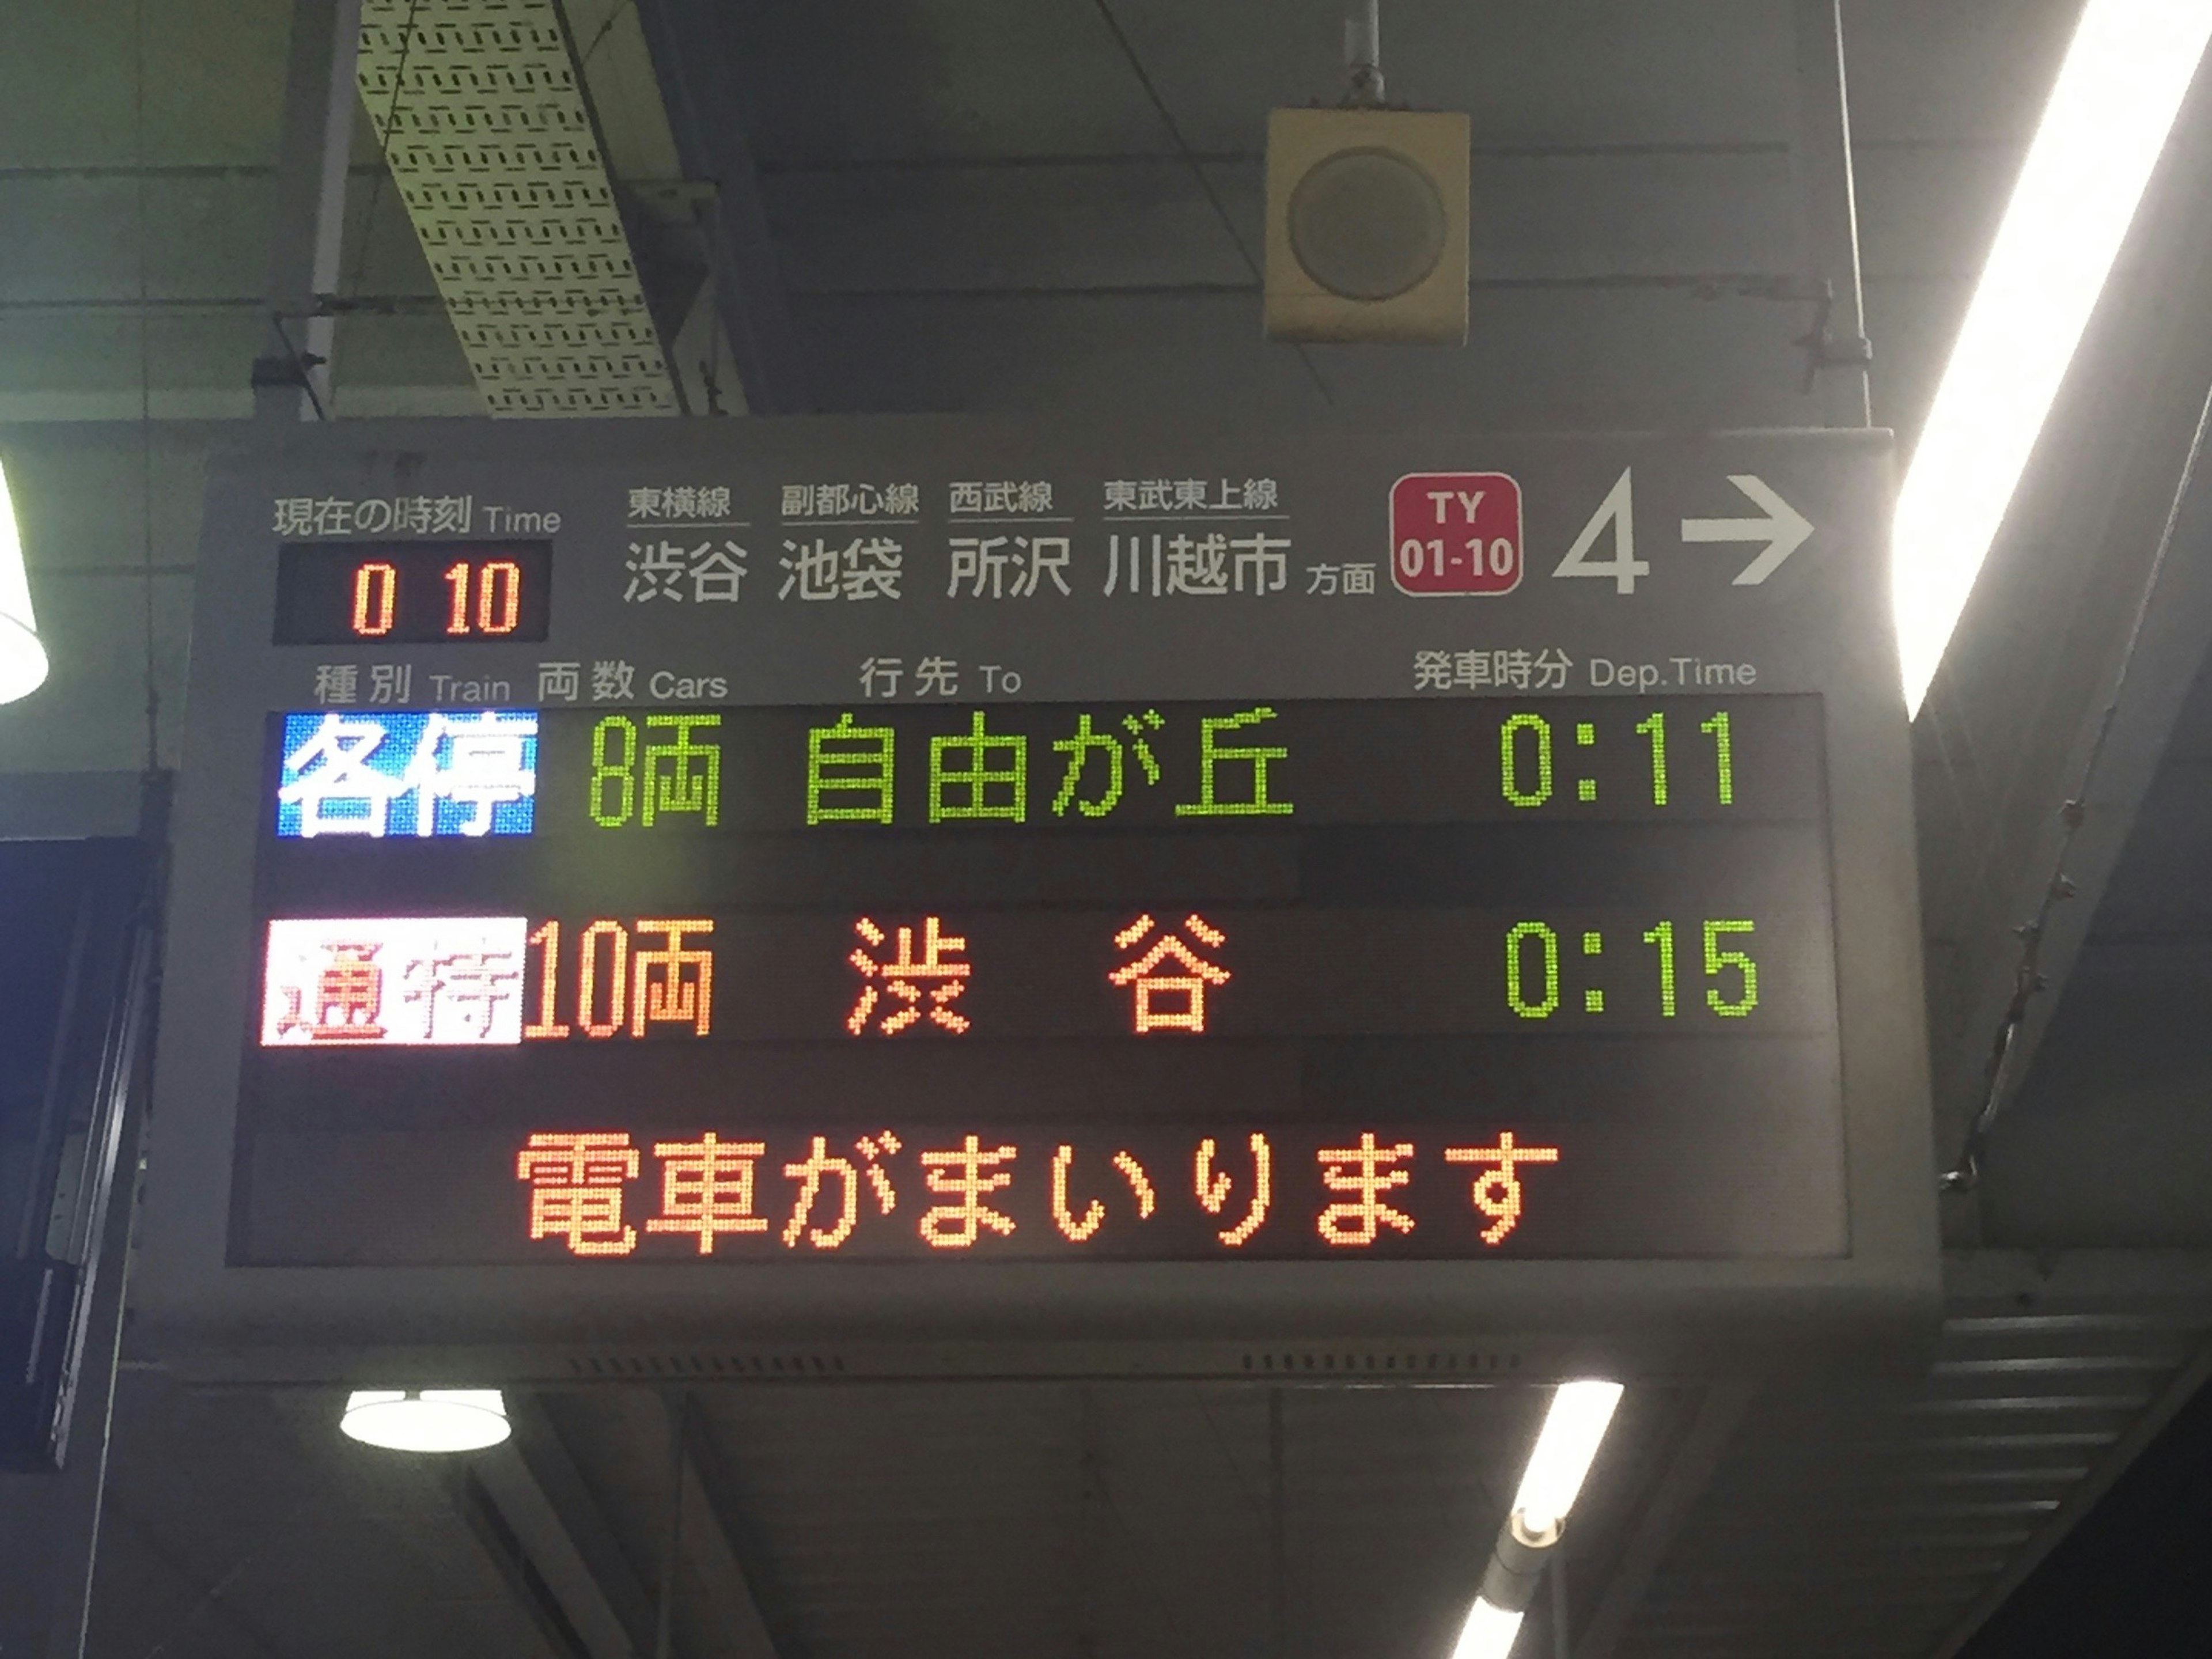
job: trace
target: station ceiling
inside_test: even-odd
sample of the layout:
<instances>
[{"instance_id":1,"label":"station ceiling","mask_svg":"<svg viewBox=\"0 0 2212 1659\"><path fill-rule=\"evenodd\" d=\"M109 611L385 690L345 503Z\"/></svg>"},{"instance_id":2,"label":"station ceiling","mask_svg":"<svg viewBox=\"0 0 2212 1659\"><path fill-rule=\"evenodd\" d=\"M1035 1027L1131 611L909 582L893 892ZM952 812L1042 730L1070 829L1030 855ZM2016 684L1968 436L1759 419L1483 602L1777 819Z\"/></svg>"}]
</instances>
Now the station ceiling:
<instances>
[{"instance_id":1,"label":"station ceiling","mask_svg":"<svg viewBox=\"0 0 2212 1659\"><path fill-rule=\"evenodd\" d=\"M2212 517L2183 465L2212 368L2212 106L2197 88L1917 734L1941 1148L1960 1146L2021 957L2014 932L2063 863L2081 892L2061 917L1978 1193L1946 1200L1946 1325L1927 1367L1904 1376L1644 1389L1614 1432L1569 1553L1573 1654L1949 1656L2212 1370L2212 1137L2202 1127L2201 993L2212 977L2204 797L2212 769L2212 592L2196 581ZM1466 348L1285 347L1261 340L1258 269L1265 112L1338 95L1340 9L1306 0L854 0L783 8L718 0L730 122L750 156L775 291L761 300L797 369L781 405L835 412L1009 411L1042 419L1622 429L1819 424L1802 340L1812 325L1791 5L1782 0L1389 0L1382 42L1392 98L1473 118L1473 333ZM90 1652L123 1656L604 1656L649 1650L673 1410L698 1510L682 1560L676 1653L834 1659L890 1654L1443 1653L1479 1572L1540 1402L1526 1387L1372 1388L1387 1355L1314 1353L1283 1380L850 1384L734 1354L521 1401L515 1444L464 1467L398 1460L339 1440L329 1393L204 1393L127 1349ZM129 775L174 763L204 459L248 437L249 363L264 352L290 6L281 0L84 0L10 16L0 94L0 428L55 678L0 717L0 832L61 820L128 830ZM1874 411L1907 453L2077 7L2069 0L1844 0ZM368 119L356 125L335 353L336 414L471 415L483 403ZM618 179L647 219L689 200L662 94L630 0L572 0L568 17ZM82 1517L83 1475L41 1488L0 1480L0 1540L31 1560ZM0 1571L0 1652L24 1651L70 1592L58 1558L40 1575ZM2092 808L2075 842L2057 830L2070 799Z\"/></svg>"}]
</instances>

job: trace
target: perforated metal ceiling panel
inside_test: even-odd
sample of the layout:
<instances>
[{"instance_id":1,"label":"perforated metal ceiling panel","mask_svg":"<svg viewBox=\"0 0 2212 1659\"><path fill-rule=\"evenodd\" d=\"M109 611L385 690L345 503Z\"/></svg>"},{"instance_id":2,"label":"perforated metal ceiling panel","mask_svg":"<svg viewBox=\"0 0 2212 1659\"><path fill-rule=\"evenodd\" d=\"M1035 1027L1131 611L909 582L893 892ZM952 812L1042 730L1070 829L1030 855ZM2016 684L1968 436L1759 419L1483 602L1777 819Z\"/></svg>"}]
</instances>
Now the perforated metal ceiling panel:
<instances>
[{"instance_id":1,"label":"perforated metal ceiling panel","mask_svg":"<svg viewBox=\"0 0 2212 1659\"><path fill-rule=\"evenodd\" d=\"M362 94L481 394L495 416L676 414L677 399L555 0L366 0L357 75Z\"/></svg>"}]
</instances>

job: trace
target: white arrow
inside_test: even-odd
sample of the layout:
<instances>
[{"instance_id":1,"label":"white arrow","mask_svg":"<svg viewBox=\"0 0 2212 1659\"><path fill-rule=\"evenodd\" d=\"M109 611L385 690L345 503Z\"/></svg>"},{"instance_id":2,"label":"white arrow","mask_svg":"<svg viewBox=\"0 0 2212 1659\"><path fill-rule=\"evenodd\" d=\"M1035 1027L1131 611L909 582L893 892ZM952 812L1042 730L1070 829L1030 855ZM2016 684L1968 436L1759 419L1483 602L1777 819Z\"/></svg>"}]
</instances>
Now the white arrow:
<instances>
[{"instance_id":1,"label":"white arrow","mask_svg":"<svg viewBox=\"0 0 2212 1659\"><path fill-rule=\"evenodd\" d=\"M1734 585L1760 585L1813 534L1814 526L1756 475L1729 475L1729 481L1768 515L1759 519L1686 519L1681 521L1680 534L1685 543L1765 542L1765 549L1733 579Z\"/></svg>"}]
</instances>

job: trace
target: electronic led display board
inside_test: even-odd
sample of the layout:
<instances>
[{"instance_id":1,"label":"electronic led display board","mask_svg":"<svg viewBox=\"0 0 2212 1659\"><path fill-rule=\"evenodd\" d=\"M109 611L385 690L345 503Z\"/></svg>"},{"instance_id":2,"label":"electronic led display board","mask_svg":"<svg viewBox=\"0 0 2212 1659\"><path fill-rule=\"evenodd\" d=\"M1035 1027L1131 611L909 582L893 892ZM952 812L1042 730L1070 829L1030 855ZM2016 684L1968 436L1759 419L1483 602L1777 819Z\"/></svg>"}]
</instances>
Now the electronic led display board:
<instances>
[{"instance_id":1,"label":"electronic led display board","mask_svg":"<svg viewBox=\"0 0 2212 1659\"><path fill-rule=\"evenodd\" d=\"M550 549L545 542L483 543L434 541L422 543L290 543L279 550L277 598L270 635L277 644L402 643L487 641L538 642L546 637L550 601Z\"/></svg>"},{"instance_id":2,"label":"electronic led display board","mask_svg":"<svg viewBox=\"0 0 2212 1659\"><path fill-rule=\"evenodd\" d=\"M410 452L408 428L313 434L231 469L211 496L186 782L162 1071L164 1158L199 1183L156 1203L174 1252L149 1271L177 1329L278 1346L311 1327L342 1346L396 1304L418 1341L545 1346L635 1323L969 1336L1446 1328L1468 1318L1648 1320L1657 1309L1875 1310L1924 1296L1932 1278L1906 755L1881 574L1887 455L1871 434L1748 434L1705 441L1335 437L1193 441L1200 469L1158 435L1044 439L960 422L784 422L664 430L481 431Z\"/></svg>"}]
</instances>

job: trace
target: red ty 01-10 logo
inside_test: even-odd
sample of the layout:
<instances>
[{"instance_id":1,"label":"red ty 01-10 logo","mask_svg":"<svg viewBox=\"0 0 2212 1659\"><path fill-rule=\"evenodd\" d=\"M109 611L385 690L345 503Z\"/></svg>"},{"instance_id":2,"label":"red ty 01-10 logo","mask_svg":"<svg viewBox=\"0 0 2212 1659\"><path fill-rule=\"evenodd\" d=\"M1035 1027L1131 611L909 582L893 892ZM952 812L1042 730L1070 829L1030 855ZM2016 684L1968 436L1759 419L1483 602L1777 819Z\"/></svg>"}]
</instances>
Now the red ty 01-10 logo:
<instances>
[{"instance_id":1,"label":"red ty 01-10 logo","mask_svg":"<svg viewBox=\"0 0 2212 1659\"><path fill-rule=\"evenodd\" d=\"M1522 501L1519 484L1509 476L1492 472L1423 472L1402 476L1393 487L1390 501L1393 579L1400 592L1416 596L1503 594L1518 587L1523 571Z\"/></svg>"}]
</instances>

